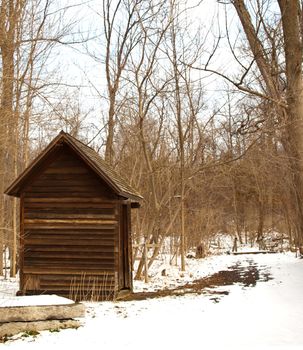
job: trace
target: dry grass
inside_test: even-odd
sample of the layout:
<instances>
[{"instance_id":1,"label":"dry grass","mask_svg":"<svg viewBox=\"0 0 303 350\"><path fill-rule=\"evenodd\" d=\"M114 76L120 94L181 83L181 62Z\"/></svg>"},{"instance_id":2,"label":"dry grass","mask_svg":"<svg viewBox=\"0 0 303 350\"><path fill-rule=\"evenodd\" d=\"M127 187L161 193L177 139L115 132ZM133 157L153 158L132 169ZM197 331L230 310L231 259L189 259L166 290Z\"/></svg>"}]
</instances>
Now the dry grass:
<instances>
[{"instance_id":1,"label":"dry grass","mask_svg":"<svg viewBox=\"0 0 303 350\"><path fill-rule=\"evenodd\" d=\"M113 278L108 274L101 275L100 277L92 276L87 276L84 272L81 276L80 280L73 278L71 282L69 294L69 298L76 301L86 301L93 302L98 301L115 300L116 298L117 292L115 288L115 282Z\"/></svg>"}]
</instances>

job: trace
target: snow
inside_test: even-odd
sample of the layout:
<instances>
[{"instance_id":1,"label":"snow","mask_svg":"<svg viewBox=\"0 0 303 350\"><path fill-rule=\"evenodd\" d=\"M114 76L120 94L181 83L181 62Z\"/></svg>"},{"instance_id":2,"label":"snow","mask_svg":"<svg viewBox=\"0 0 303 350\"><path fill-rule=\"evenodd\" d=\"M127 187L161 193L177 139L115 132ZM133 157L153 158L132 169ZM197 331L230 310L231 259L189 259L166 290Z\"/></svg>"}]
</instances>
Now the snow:
<instances>
[{"instance_id":1,"label":"snow","mask_svg":"<svg viewBox=\"0 0 303 350\"><path fill-rule=\"evenodd\" d=\"M154 290L181 285L187 282L219 271L238 263L245 267L251 266L252 262L261 268L266 268L270 273L272 278L266 282L258 280L254 287L237 284L215 288L215 290L228 291L229 295L200 294L189 294L182 296L173 296L135 301L86 303L87 313L81 328L64 330L56 333L45 331L36 337L23 337L19 335L4 344L0 344L0 348L16 350L64 348L79 349L119 349L128 350L164 348L163 349L203 348L222 349L303 349L303 260L295 258L294 254L288 253L273 254L243 255L236 256L230 255L214 256L199 260L187 258L187 270L184 274L176 267L169 266L165 261L159 262L150 270L151 280L149 284L135 281L135 291ZM166 268L166 276L161 275L162 268Z\"/></svg>"},{"instance_id":2,"label":"snow","mask_svg":"<svg viewBox=\"0 0 303 350\"><path fill-rule=\"evenodd\" d=\"M55 295L39 295L37 296L8 296L10 297L0 299L0 310L1 312L1 307L10 307L31 306L40 306L57 305L61 305L74 304L74 301L71 300L66 298Z\"/></svg>"},{"instance_id":3,"label":"snow","mask_svg":"<svg viewBox=\"0 0 303 350\"><path fill-rule=\"evenodd\" d=\"M15 296L19 288L18 283L18 278L10 278L6 279L2 277L0 277L0 303L4 301L2 300L6 298L12 298L10 297Z\"/></svg>"}]
</instances>

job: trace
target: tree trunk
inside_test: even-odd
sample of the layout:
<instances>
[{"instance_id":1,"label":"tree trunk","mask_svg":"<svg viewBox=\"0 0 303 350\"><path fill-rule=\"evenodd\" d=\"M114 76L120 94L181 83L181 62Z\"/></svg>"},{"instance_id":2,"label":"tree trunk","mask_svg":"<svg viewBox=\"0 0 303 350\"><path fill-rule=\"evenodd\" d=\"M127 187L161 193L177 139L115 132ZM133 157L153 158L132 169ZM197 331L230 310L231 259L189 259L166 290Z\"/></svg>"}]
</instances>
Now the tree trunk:
<instances>
[{"instance_id":1,"label":"tree trunk","mask_svg":"<svg viewBox=\"0 0 303 350\"><path fill-rule=\"evenodd\" d=\"M259 200L258 207L258 220L257 237L257 242L262 242L263 238L264 228L264 215L265 217L264 211L264 207L263 202L260 202Z\"/></svg>"},{"instance_id":2,"label":"tree trunk","mask_svg":"<svg viewBox=\"0 0 303 350\"><path fill-rule=\"evenodd\" d=\"M175 4L171 2L171 18L172 23L171 28L172 59L173 71L174 84L175 92L175 110L177 126L178 134L178 153L180 165L180 200L181 204L180 231L180 247L181 267L181 271L185 271L185 207L185 175L184 177L185 169L185 157L184 142L185 144L182 117L182 106L181 101L180 80L180 74L178 66L177 47L177 33L175 20L177 17L174 12L175 8Z\"/></svg>"},{"instance_id":3,"label":"tree trunk","mask_svg":"<svg viewBox=\"0 0 303 350\"><path fill-rule=\"evenodd\" d=\"M300 6L298 1L278 0L282 17L282 23L284 39L284 45L286 66L287 86L287 121L286 125L287 141L287 151L289 156L293 179L293 184L296 234L296 244L302 245L303 241L303 92L302 69L302 40L300 30Z\"/></svg>"},{"instance_id":4,"label":"tree trunk","mask_svg":"<svg viewBox=\"0 0 303 350\"><path fill-rule=\"evenodd\" d=\"M302 9L299 1L282 0L278 0L282 21L282 25L284 40L284 49L285 55L287 84L286 95L287 105L285 108L283 101L283 96L280 94L279 89L271 75L271 67L262 44L254 27L250 16L245 4L244 0L233 0L233 4L237 12L256 62L266 87L266 92L271 99L276 102L276 110L281 123L285 124L285 136L283 140L283 145L287 154L292 174L292 188L289 189L292 193L294 216L294 224L296 228L296 244L299 245L303 243L303 94L302 71L302 38L301 34L302 16Z\"/></svg>"},{"instance_id":5,"label":"tree trunk","mask_svg":"<svg viewBox=\"0 0 303 350\"><path fill-rule=\"evenodd\" d=\"M115 122L114 118L115 114L115 108L116 100L115 96L116 92L111 93L110 91L109 93L109 103L110 103L108 115L107 130L106 148L105 151L105 159L108 163L112 165L113 163L114 150L113 146L114 138L114 130Z\"/></svg>"},{"instance_id":6,"label":"tree trunk","mask_svg":"<svg viewBox=\"0 0 303 350\"><path fill-rule=\"evenodd\" d=\"M6 184L7 172L10 170L11 140L14 130L13 101L14 71L13 45L12 38L8 37L7 41L1 46L2 66L2 77L0 113L1 122L0 131L1 142L0 151L0 177L1 175L0 184L0 237L0 275L2 275L1 263L3 259L3 248L6 231L5 230L6 224L5 215L4 194L3 194Z\"/></svg>"}]
</instances>

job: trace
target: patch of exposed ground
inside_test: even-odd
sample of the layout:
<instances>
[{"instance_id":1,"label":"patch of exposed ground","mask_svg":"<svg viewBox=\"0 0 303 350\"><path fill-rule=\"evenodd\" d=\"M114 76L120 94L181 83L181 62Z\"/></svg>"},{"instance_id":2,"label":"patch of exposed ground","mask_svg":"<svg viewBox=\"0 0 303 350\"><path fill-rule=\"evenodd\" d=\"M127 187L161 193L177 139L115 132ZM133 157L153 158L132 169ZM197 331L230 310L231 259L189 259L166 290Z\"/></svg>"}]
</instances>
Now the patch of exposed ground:
<instances>
[{"instance_id":1,"label":"patch of exposed ground","mask_svg":"<svg viewBox=\"0 0 303 350\"><path fill-rule=\"evenodd\" d=\"M224 270L220 271L214 274L185 284L171 289L167 288L161 290L141 292L133 293L122 299L125 300L144 300L154 298L159 298L169 296L177 296L189 294L204 294L215 295L210 299L215 302L219 302L220 296L229 294L229 291L220 290L216 290L216 288L224 286L230 286L235 284L239 284L245 287L255 287L258 282L266 282L272 279L268 266L260 266L251 259L246 259L248 260L240 261Z\"/></svg>"}]
</instances>

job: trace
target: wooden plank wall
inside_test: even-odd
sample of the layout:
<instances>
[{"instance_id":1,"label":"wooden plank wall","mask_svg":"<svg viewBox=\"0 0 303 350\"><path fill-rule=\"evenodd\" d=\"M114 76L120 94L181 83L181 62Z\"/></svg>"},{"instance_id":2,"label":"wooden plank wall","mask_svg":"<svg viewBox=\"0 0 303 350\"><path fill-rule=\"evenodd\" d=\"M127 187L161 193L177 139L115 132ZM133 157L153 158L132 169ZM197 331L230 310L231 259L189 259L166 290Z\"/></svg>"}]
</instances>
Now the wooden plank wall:
<instances>
[{"instance_id":1,"label":"wooden plank wall","mask_svg":"<svg viewBox=\"0 0 303 350\"><path fill-rule=\"evenodd\" d=\"M76 300L85 299L110 299L116 291L118 284L118 260L119 208L117 200L105 184L102 184L92 171L80 160L65 148L53 163L42 172L26 189L23 200L24 229L23 274L21 289L27 294L46 293L54 293L72 298Z\"/></svg>"}]
</instances>

